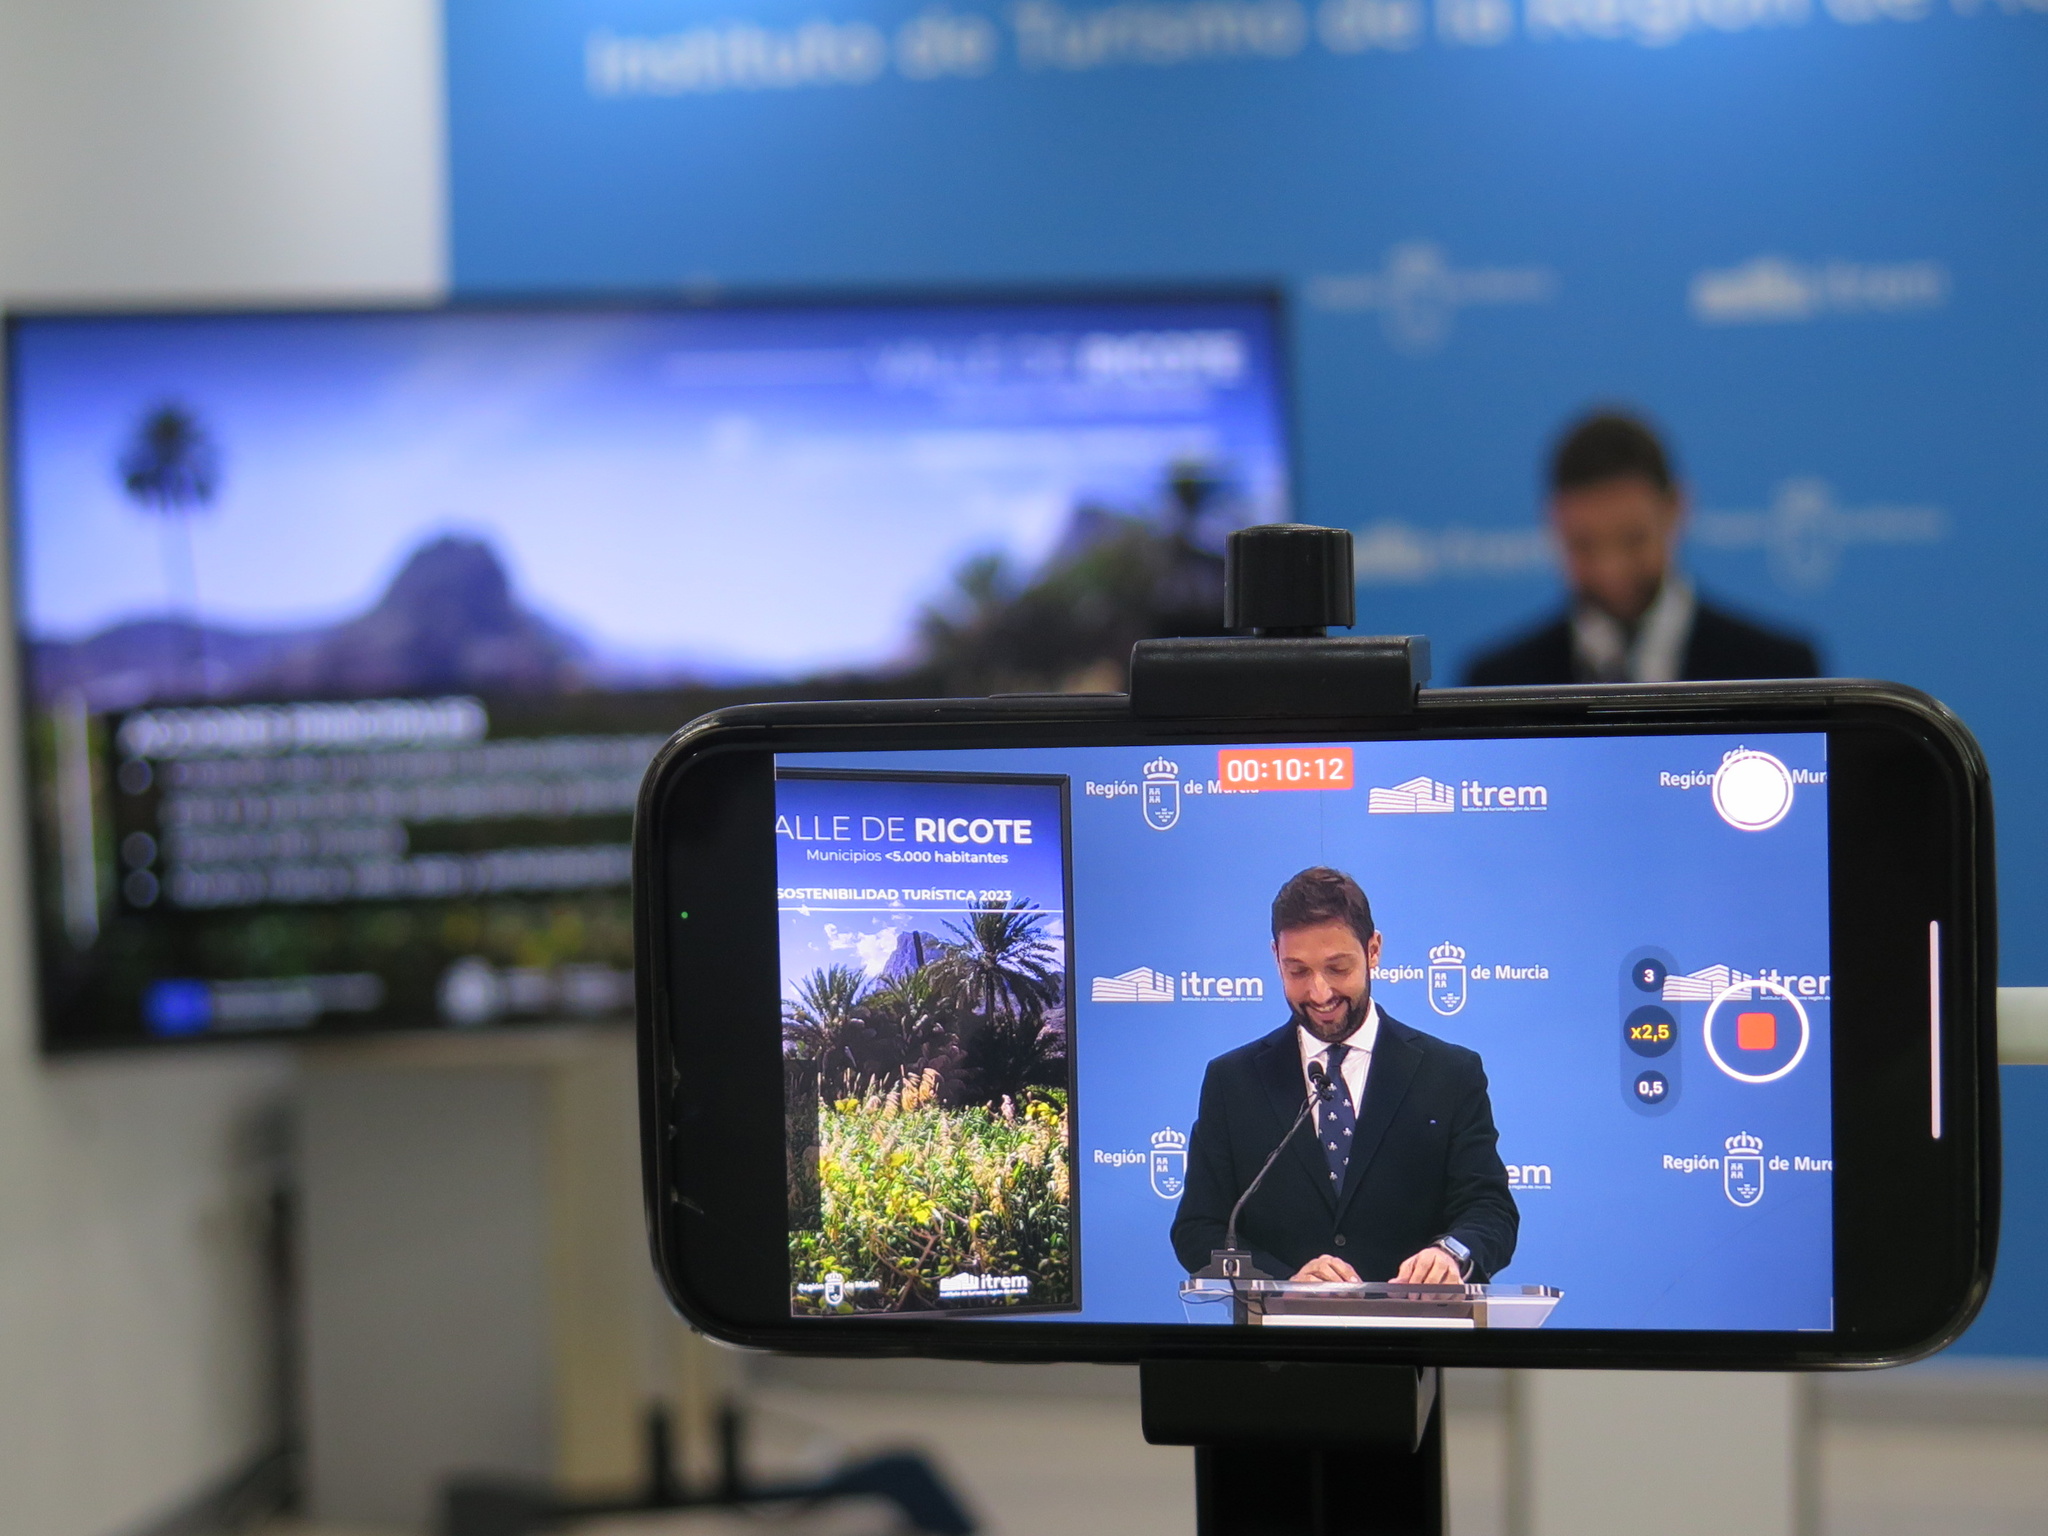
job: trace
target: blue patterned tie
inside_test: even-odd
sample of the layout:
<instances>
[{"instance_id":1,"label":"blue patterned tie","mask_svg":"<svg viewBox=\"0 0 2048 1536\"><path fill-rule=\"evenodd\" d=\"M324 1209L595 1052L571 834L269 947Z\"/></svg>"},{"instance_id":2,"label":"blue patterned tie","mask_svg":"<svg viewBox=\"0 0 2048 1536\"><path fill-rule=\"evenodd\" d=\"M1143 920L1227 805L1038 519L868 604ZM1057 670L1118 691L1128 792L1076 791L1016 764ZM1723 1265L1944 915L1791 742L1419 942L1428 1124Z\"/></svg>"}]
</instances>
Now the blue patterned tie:
<instances>
[{"instance_id":1,"label":"blue patterned tie","mask_svg":"<svg viewBox=\"0 0 2048 1536\"><path fill-rule=\"evenodd\" d=\"M1355 1117L1347 1084L1342 1074L1342 1062L1350 1048L1340 1042L1328 1048L1326 1071L1335 1091L1329 1100L1319 1105L1317 1116L1318 1134L1329 1170L1330 1186L1333 1196L1341 1192L1350 1157L1355 1127Z\"/></svg>"}]
</instances>

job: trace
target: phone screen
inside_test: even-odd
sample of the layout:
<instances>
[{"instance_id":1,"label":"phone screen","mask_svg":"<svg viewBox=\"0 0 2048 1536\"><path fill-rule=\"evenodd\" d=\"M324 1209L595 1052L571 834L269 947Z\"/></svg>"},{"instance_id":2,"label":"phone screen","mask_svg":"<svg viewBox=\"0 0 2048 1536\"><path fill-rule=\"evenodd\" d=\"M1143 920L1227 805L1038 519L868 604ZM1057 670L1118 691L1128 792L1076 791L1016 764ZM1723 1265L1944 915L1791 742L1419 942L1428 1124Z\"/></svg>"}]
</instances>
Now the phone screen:
<instances>
[{"instance_id":1,"label":"phone screen","mask_svg":"<svg viewBox=\"0 0 2048 1536\"><path fill-rule=\"evenodd\" d=\"M943 1312L1111 1323L1229 1323L1243 1315L1192 1279L1230 1238L1273 1280L1473 1282L1540 1299L1532 1320L1556 1329L1827 1331L1834 1317L1826 734L1750 734L809 754L778 757L775 811L794 1314Z\"/></svg>"}]
</instances>

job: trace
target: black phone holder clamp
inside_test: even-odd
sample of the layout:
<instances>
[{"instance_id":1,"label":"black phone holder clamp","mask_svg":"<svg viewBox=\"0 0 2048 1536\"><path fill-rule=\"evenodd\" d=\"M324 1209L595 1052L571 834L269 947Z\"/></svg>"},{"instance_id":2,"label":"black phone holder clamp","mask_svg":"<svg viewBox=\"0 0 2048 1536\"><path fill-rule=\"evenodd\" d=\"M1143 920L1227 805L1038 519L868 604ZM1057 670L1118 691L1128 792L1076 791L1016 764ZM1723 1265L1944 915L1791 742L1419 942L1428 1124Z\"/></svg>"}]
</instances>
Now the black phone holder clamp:
<instances>
[{"instance_id":1,"label":"black phone holder clamp","mask_svg":"<svg viewBox=\"0 0 2048 1536\"><path fill-rule=\"evenodd\" d=\"M1133 648L1130 672L1130 710L1140 719L1196 718L1347 718L1409 715L1430 675L1430 642L1422 636L1330 637L1329 627L1351 627L1355 621L1352 537L1347 530L1300 524L1269 524L1238 530L1227 541L1223 627L1249 633L1225 638L1144 640Z\"/></svg>"},{"instance_id":2,"label":"black phone holder clamp","mask_svg":"<svg viewBox=\"0 0 2048 1536\"><path fill-rule=\"evenodd\" d=\"M1141 1363L1143 1428L1149 1443L1195 1447L1198 1536L1443 1536L1445 1485L1439 1369L1324 1362L1208 1359L1147 1359ZM1130 711L1140 719L1364 719L1409 716L1430 673L1430 645L1424 636L1330 637L1326 631L1356 622L1352 543L1348 530L1278 523L1232 533L1226 551L1224 628L1250 633L1229 638L1147 640L1133 647L1130 675ZM1232 1244L1214 1254L1213 1272L1232 1279L1255 1277L1249 1254Z\"/></svg>"}]
</instances>

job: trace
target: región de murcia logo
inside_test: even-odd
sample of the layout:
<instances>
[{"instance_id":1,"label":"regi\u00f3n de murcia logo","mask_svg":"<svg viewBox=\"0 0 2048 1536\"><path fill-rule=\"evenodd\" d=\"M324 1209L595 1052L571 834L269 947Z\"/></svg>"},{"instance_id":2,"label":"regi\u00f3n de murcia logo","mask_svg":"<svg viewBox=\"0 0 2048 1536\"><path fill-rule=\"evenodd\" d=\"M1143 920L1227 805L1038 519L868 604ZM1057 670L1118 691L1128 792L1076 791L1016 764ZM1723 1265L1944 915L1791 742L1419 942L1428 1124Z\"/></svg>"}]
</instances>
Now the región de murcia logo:
<instances>
[{"instance_id":1,"label":"regi\u00f3n de murcia logo","mask_svg":"<svg viewBox=\"0 0 2048 1536\"><path fill-rule=\"evenodd\" d=\"M1180 812L1179 764L1161 757L1145 764L1141 796L1141 808L1146 824L1158 831L1170 830L1177 822Z\"/></svg>"},{"instance_id":2,"label":"regi\u00f3n de murcia logo","mask_svg":"<svg viewBox=\"0 0 2048 1536\"><path fill-rule=\"evenodd\" d=\"M1152 1136L1149 1169L1151 1187L1159 1197L1170 1200L1179 1198L1185 1186L1187 1135L1167 1126Z\"/></svg>"},{"instance_id":3,"label":"regi\u00f3n de murcia logo","mask_svg":"<svg viewBox=\"0 0 2048 1536\"><path fill-rule=\"evenodd\" d=\"M1466 951L1460 946L1446 942L1431 948L1426 983L1430 1005L1439 1015L1448 1016L1458 1013L1465 1005L1467 993Z\"/></svg>"},{"instance_id":4,"label":"regi\u00f3n de murcia logo","mask_svg":"<svg viewBox=\"0 0 2048 1536\"><path fill-rule=\"evenodd\" d=\"M1729 1200L1738 1207L1749 1207L1759 1203L1764 1192L1765 1165L1762 1140L1744 1131L1728 1138L1724 1143L1726 1155L1723 1162L1724 1188Z\"/></svg>"}]
</instances>

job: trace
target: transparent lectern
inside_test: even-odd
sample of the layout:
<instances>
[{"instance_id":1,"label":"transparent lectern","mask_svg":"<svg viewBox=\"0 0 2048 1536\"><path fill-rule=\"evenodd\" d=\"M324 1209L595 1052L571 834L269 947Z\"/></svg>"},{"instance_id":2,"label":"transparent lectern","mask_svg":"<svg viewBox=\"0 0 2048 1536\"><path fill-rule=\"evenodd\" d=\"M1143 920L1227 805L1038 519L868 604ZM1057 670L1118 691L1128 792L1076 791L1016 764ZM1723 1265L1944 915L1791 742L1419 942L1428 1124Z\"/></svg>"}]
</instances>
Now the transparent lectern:
<instances>
[{"instance_id":1,"label":"transparent lectern","mask_svg":"<svg viewBox=\"0 0 2048 1536\"><path fill-rule=\"evenodd\" d=\"M1559 1289L1537 1285L1399 1284L1388 1282L1310 1282L1200 1276L1184 1282L1179 1290L1185 1305L1231 1306L1233 1323L1271 1327L1363 1327L1456 1329L1482 1328L1534 1328L1542 1325L1561 1297Z\"/></svg>"}]
</instances>

